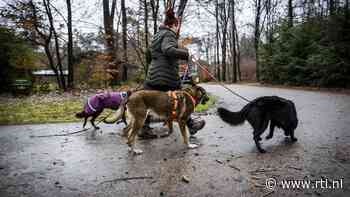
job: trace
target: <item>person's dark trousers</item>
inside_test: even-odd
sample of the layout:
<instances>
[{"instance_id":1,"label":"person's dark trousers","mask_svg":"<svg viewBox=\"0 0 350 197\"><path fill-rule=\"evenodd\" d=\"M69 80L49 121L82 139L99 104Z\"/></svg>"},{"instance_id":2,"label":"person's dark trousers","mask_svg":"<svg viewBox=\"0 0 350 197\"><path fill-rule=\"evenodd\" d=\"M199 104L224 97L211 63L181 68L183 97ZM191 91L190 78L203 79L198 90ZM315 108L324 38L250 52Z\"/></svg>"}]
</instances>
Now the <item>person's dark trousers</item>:
<instances>
[{"instance_id":1,"label":"person's dark trousers","mask_svg":"<svg viewBox=\"0 0 350 197\"><path fill-rule=\"evenodd\" d=\"M203 120L196 121L190 117L186 123L189 129L189 131L191 135L195 135L197 132L205 126L205 121ZM144 125L141 132L140 131L139 137L144 138L154 138L158 137L156 135L151 133L152 128L150 126L150 118L152 118L148 115L145 120ZM146 83L144 83L144 89L147 90L153 90L164 91L164 92L177 90L181 89L181 88L180 84L178 87L172 87L161 85L150 85Z\"/></svg>"},{"instance_id":2,"label":"person's dark trousers","mask_svg":"<svg viewBox=\"0 0 350 197\"><path fill-rule=\"evenodd\" d=\"M181 89L181 86L176 87L172 87L163 85L151 85L147 83L144 83L144 89L147 90L154 90L166 92L168 91L172 91L176 90ZM149 127L150 123L150 117L149 114L146 118L144 125L144 126Z\"/></svg>"},{"instance_id":3,"label":"person's dark trousers","mask_svg":"<svg viewBox=\"0 0 350 197\"><path fill-rule=\"evenodd\" d=\"M140 138L145 139L150 139L157 138L157 135L152 132L152 128L150 126L151 121L151 117L152 116L148 115L147 116L144 123L143 127L138 135ZM150 85L146 83L144 83L144 90L154 90L166 92L169 91L173 91L181 88L180 86L178 87L172 87L160 85Z\"/></svg>"}]
</instances>

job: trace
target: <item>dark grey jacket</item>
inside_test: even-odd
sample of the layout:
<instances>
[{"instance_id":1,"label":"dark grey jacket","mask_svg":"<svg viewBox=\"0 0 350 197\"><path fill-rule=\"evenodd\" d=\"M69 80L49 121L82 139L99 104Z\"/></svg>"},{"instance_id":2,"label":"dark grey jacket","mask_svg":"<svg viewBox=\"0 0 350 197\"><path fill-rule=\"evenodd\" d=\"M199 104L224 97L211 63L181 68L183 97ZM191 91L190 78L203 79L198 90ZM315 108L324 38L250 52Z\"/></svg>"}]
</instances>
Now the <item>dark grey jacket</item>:
<instances>
[{"instance_id":1,"label":"dark grey jacket","mask_svg":"<svg viewBox=\"0 0 350 197\"><path fill-rule=\"evenodd\" d=\"M150 67L148 72L147 78L145 83L150 86L164 86L176 88L180 87L179 66L176 60L180 59L187 60L189 55L187 50L178 48L178 41L176 37L176 33L169 28L165 26L160 26L159 31L154 35L150 49L152 59Z\"/></svg>"}]
</instances>

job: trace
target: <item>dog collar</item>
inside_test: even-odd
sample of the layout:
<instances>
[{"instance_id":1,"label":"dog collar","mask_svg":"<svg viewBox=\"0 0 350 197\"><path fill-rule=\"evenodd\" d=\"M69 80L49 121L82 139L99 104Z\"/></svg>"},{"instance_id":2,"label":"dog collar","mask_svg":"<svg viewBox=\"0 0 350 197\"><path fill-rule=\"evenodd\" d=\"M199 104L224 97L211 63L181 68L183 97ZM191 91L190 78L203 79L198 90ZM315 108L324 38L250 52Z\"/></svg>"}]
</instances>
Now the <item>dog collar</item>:
<instances>
[{"instance_id":1,"label":"dog collar","mask_svg":"<svg viewBox=\"0 0 350 197\"><path fill-rule=\"evenodd\" d=\"M127 97L127 92L120 92L120 96L123 100L124 99Z\"/></svg>"}]
</instances>

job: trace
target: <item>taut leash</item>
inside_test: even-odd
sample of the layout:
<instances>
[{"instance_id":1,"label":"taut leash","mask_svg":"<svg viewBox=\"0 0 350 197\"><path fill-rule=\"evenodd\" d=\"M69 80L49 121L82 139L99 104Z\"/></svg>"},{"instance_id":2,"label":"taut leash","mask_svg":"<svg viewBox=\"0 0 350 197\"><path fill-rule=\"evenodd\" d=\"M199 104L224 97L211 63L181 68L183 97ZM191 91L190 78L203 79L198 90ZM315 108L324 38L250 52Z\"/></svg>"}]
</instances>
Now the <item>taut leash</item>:
<instances>
[{"instance_id":1,"label":"taut leash","mask_svg":"<svg viewBox=\"0 0 350 197\"><path fill-rule=\"evenodd\" d=\"M214 79L217 82L223 87L236 96L244 100L249 103L250 101L251 103L251 101L235 92L229 88L223 83L218 80L219 79L215 78L216 77L207 70L209 69L199 63L199 61L197 61L192 55L191 60L191 61L198 65L201 69L202 70L206 72L206 73L210 75L210 77Z\"/></svg>"}]
</instances>

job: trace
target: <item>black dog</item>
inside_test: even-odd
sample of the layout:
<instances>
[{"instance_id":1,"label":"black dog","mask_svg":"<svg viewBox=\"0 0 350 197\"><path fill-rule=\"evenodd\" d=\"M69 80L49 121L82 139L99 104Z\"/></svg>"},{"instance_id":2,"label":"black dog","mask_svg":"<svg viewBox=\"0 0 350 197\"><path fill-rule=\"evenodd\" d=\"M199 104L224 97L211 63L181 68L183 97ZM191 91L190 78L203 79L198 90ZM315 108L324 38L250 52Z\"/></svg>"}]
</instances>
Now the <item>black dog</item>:
<instances>
[{"instance_id":1,"label":"black dog","mask_svg":"<svg viewBox=\"0 0 350 197\"><path fill-rule=\"evenodd\" d=\"M294 137L294 131L297 127L298 123L297 115L294 103L291 101L280 97L274 96L266 96L264 97L260 97L252 101L242 108L242 110L238 112L232 112L226 109L222 108L218 108L218 113L221 119L228 123L232 125L237 125L242 124L246 120L250 123L254 130L253 134L254 136L253 138L258 149L262 153L267 152L261 148L259 141L261 141L261 135L266 129L270 120L270 132L266 138L267 139L272 139L275 126L283 129L286 136L290 136L293 142L297 141L297 138Z\"/></svg>"}]
</instances>

